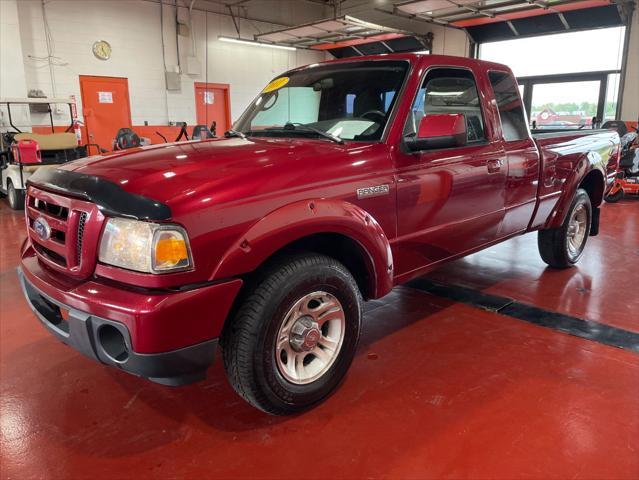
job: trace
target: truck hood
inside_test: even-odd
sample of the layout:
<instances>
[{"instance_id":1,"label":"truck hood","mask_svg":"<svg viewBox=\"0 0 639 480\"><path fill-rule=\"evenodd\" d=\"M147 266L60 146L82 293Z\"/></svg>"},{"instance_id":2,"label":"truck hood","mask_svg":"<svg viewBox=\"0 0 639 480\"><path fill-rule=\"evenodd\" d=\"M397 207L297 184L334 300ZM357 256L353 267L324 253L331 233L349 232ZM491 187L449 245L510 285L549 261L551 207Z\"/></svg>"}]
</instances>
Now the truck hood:
<instances>
[{"instance_id":1,"label":"truck hood","mask_svg":"<svg viewBox=\"0 0 639 480\"><path fill-rule=\"evenodd\" d=\"M95 176L116 184L125 191L164 203L173 210L183 202L191 202L214 198L216 203L222 203L306 183L313 166L331 156L344 156L345 152L354 148L362 150L362 145L339 145L326 140L304 139L251 139L231 138L144 147L125 151L106 156L89 157L68 163L59 168L85 175Z\"/></svg>"}]
</instances>

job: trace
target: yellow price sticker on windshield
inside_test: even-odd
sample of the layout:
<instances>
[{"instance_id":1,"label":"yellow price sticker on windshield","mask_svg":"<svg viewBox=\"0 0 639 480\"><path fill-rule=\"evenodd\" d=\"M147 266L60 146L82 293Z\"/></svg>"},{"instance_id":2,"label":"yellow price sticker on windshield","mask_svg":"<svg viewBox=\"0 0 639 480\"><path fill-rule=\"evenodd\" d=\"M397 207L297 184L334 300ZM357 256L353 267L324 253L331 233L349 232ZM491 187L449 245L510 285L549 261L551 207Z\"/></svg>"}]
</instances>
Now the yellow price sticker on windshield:
<instances>
[{"instance_id":1,"label":"yellow price sticker on windshield","mask_svg":"<svg viewBox=\"0 0 639 480\"><path fill-rule=\"evenodd\" d=\"M279 89L286 85L289 81L289 77L281 77L272 81L263 89L262 93L268 93Z\"/></svg>"}]
</instances>

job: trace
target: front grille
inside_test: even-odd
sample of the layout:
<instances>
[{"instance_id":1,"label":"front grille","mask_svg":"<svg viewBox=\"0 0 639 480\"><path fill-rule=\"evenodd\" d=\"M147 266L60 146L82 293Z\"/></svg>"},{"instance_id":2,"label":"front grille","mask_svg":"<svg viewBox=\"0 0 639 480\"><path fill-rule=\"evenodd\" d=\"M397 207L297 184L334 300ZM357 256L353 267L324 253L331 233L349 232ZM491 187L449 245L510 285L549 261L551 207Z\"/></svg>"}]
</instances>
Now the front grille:
<instances>
[{"instance_id":1,"label":"front grille","mask_svg":"<svg viewBox=\"0 0 639 480\"><path fill-rule=\"evenodd\" d=\"M29 205L33 208L39 211L53 216L58 218L66 220L68 217L68 208L38 199L39 198L29 197Z\"/></svg>"},{"instance_id":2,"label":"front grille","mask_svg":"<svg viewBox=\"0 0 639 480\"><path fill-rule=\"evenodd\" d=\"M104 218L95 204L49 192L30 186L27 193L26 210L26 220L30 239L36 253L41 261L54 269L65 272L76 277L86 277L90 275L95 265L96 249L102 222Z\"/></svg>"},{"instance_id":3,"label":"front grille","mask_svg":"<svg viewBox=\"0 0 639 480\"><path fill-rule=\"evenodd\" d=\"M67 262L65 257L39 244L35 244L34 247L37 252L46 257L47 257L57 264L63 267L67 268Z\"/></svg>"},{"instance_id":4,"label":"front grille","mask_svg":"<svg viewBox=\"0 0 639 480\"><path fill-rule=\"evenodd\" d=\"M83 242L85 225L88 215L86 212L81 212L78 224L77 237L77 245L76 262L80 266L82 257L82 246Z\"/></svg>"}]
</instances>

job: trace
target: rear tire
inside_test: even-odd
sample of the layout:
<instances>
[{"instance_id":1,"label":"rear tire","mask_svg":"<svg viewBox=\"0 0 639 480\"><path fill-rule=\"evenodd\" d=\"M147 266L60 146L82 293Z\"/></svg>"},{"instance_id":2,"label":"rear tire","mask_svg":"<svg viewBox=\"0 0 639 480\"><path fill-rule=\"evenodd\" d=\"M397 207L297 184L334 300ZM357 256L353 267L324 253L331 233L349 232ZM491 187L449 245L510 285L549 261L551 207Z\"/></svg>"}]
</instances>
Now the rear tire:
<instances>
[{"instance_id":1,"label":"rear tire","mask_svg":"<svg viewBox=\"0 0 639 480\"><path fill-rule=\"evenodd\" d=\"M355 280L344 266L330 257L311 253L285 257L273 262L264 271L254 287L247 292L235 316L222 334L222 348L226 374L235 391L254 407L271 414L281 415L299 412L310 408L327 398L337 387L345 375L354 357L361 329L362 298Z\"/></svg>"},{"instance_id":2,"label":"rear tire","mask_svg":"<svg viewBox=\"0 0 639 480\"><path fill-rule=\"evenodd\" d=\"M572 202L563 224L557 228L538 231L538 248L543 261L553 268L569 268L578 262L582 255L590 232L592 221L592 208L589 196L584 189L578 189Z\"/></svg>"},{"instance_id":3,"label":"rear tire","mask_svg":"<svg viewBox=\"0 0 639 480\"><path fill-rule=\"evenodd\" d=\"M604 196L604 200L609 203L615 203L622 199L624 194L623 189L620 188L615 194Z\"/></svg>"},{"instance_id":4,"label":"rear tire","mask_svg":"<svg viewBox=\"0 0 639 480\"><path fill-rule=\"evenodd\" d=\"M24 207L25 198L25 194L24 190L18 190L14 187L12 182L9 180L7 183L7 194L10 207L14 210L22 210Z\"/></svg>"}]
</instances>

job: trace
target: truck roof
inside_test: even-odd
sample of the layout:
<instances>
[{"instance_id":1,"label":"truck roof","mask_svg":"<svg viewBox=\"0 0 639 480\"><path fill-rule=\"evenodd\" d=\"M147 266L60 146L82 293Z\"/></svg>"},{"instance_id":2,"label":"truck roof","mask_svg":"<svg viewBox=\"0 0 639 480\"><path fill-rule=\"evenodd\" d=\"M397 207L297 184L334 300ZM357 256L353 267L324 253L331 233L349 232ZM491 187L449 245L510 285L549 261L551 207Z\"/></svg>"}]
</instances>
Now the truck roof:
<instances>
[{"instance_id":1,"label":"truck roof","mask_svg":"<svg viewBox=\"0 0 639 480\"><path fill-rule=\"evenodd\" d=\"M382 54L351 57L324 61L312 65L324 65L342 63L356 62L378 60L407 60L412 63L416 63L420 61L432 64L462 66L470 68L485 68L511 71L507 65L481 60L474 59L466 57L446 55L435 55L424 53L390 53L388 54ZM301 70L308 67L308 65L296 68L289 71L290 72Z\"/></svg>"}]
</instances>

